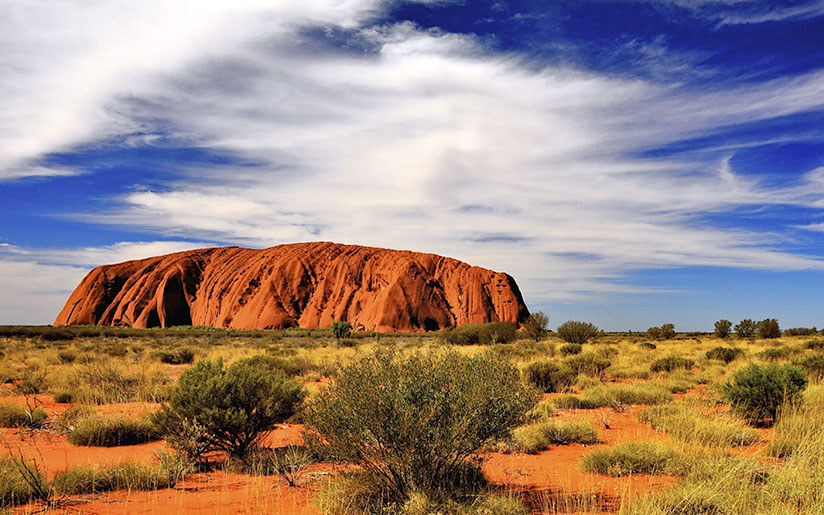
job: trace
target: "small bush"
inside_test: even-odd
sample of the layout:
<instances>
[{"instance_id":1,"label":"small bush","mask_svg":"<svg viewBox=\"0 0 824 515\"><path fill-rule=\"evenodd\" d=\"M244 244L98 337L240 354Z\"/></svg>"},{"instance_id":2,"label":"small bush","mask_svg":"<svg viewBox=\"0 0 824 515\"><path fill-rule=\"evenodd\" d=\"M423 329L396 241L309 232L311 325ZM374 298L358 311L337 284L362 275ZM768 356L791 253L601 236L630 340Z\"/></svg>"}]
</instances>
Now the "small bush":
<instances>
[{"instance_id":1,"label":"small bush","mask_svg":"<svg viewBox=\"0 0 824 515\"><path fill-rule=\"evenodd\" d=\"M650 342L643 342L639 344L640 348L648 350L653 350L658 349L656 345Z\"/></svg>"},{"instance_id":2,"label":"small bush","mask_svg":"<svg viewBox=\"0 0 824 515\"><path fill-rule=\"evenodd\" d=\"M811 350L824 350L824 339L812 339L804 342L804 347Z\"/></svg>"},{"instance_id":3,"label":"small bush","mask_svg":"<svg viewBox=\"0 0 824 515\"><path fill-rule=\"evenodd\" d=\"M320 452L357 465L378 483L378 491L395 502L404 502L412 492L419 491L428 494L451 489L455 476L467 465L467 461L487 440L505 437L537 402L537 393L522 382L517 369L491 354L469 358L453 352L438 354L434 352L405 356L382 350L342 368L335 382L316 396L305 410L304 417L309 433L310 447L320 448Z\"/></svg>"},{"instance_id":4,"label":"small bush","mask_svg":"<svg viewBox=\"0 0 824 515\"><path fill-rule=\"evenodd\" d=\"M782 347L770 348L758 353L758 357L765 360L770 361L777 361L789 358L792 355L796 353L796 351L788 347L780 346Z\"/></svg>"},{"instance_id":5,"label":"small bush","mask_svg":"<svg viewBox=\"0 0 824 515\"><path fill-rule=\"evenodd\" d=\"M579 420L549 421L517 428L512 431L512 436L517 449L522 452L533 454L546 449L551 445L568 445L573 443L592 444L599 442L598 434L594 427L588 422Z\"/></svg>"},{"instance_id":6,"label":"small bush","mask_svg":"<svg viewBox=\"0 0 824 515\"><path fill-rule=\"evenodd\" d=\"M36 497L34 490L29 483L25 481L20 471L20 467L27 466L43 484L47 481L40 471L33 468L28 464L7 456L0 457L0 458L0 512L5 513L2 508L23 504L33 501Z\"/></svg>"},{"instance_id":7,"label":"small bush","mask_svg":"<svg viewBox=\"0 0 824 515\"><path fill-rule=\"evenodd\" d=\"M573 343L562 345L559 350L562 356L567 356L580 354L583 350L583 346L579 344Z\"/></svg>"},{"instance_id":8,"label":"small bush","mask_svg":"<svg viewBox=\"0 0 824 515\"><path fill-rule=\"evenodd\" d=\"M284 357L265 355L257 355L247 359L249 363L255 365L262 365L274 371L279 370L289 377L294 377L303 375L315 368L304 358L296 357Z\"/></svg>"},{"instance_id":9,"label":"small bush","mask_svg":"<svg viewBox=\"0 0 824 515\"><path fill-rule=\"evenodd\" d=\"M26 408L22 406L14 404L0 404L0 426L5 428L40 427L48 416L43 410L37 409L30 411Z\"/></svg>"},{"instance_id":10,"label":"small bush","mask_svg":"<svg viewBox=\"0 0 824 515\"><path fill-rule=\"evenodd\" d=\"M542 312L531 313L530 315L523 324L523 331L525 336L537 342L546 336L548 332L549 317Z\"/></svg>"},{"instance_id":11,"label":"small bush","mask_svg":"<svg viewBox=\"0 0 824 515\"><path fill-rule=\"evenodd\" d=\"M71 351L58 351L58 358L62 364L69 364L74 363L77 357L76 353Z\"/></svg>"},{"instance_id":12,"label":"small bush","mask_svg":"<svg viewBox=\"0 0 824 515\"><path fill-rule=\"evenodd\" d=\"M719 346L712 349L706 353L706 358L721 361L728 363L743 355L743 351L740 349L728 347L723 347Z\"/></svg>"},{"instance_id":13,"label":"small bush","mask_svg":"<svg viewBox=\"0 0 824 515\"><path fill-rule=\"evenodd\" d=\"M670 323L666 323L661 326L660 331L661 338L666 339L673 339L676 335L675 328L674 324Z\"/></svg>"},{"instance_id":14,"label":"small bush","mask_svg":"<svg viewBox=\"0 0 824 515\"><path fill-rule=\"evenodd\" d=\"M810 328L791 328L784 330L784 334L788 336L806 336L815 335L819 333L816 327Z\"/></svg>"},{"instance_id":15,"label":"small bush","mask_svg":"<svg viewBox=\"0 0 824 515\"><path fill-rule=\"evenodd\" d=\"M286 378L282 371L274 371L258 363L242 360L224 368L222 363L203 360L184 372L168 404L164 404L159 412L154 414L153 421L164 435L177 435L182 428L190 426L195 422L204 428L204 445L210 451L223 451L235 458L241 459L258 444L263 436L277 424L292 416L305 395L303 387L294 380Z\"/></svg>"},{"instance_id":16,"label":"small bush","mask_svg":"<svg viewBox=\"0 0 824 515\"><path fill-rule=\"evenodd\" d=\"M568 358L564 361L564 365L576 374L599 375L611 365L611 361L607 358L598 355L594 353L587 352L572 356Z\"/></svg>"},{"instance_id":17,"label":"small bush","mask_svg":"<svg viewBox=\"0 0 824 515\"><path fill-rule=\"evenodd\" d=\"M818 379L824 377L824 354L813 354L800 359L793 361L794 365L804 369L809 377Z\"/></svg>"},{"instance_id":18,"label":"small bush","mask_svg":"<svg viewBox=\"0 0 824 515\"><path fill-rule=\"evenodd\" d=\"M70 403L74 402L74 397L72 392L68 391L57 391L53 393L53 399L55 403Z\"/></svg>"},{"instance_id":19,"label":"small bush","mask_svg":"<svg viewBox=\"0 0 824 515\"><path fill-rule=\"evenodd\" d=\"M506 322L493 322L484 324L466 324L455 329L450 328L442 330L438 336L446 343L454 345L492 345L514 341L517 336L517 329L513 324Z\"/></svg>"},{"instance_id":20,"label":"small bush","mask_svg":"<svg viewBox=\"0 0 824 515\"><path fill-rule=\"evenodd\" d=\"M547 393L558 392L571 385L575 378L575 373L568 368L559 366L550 361L540 361L529 364L524 371L524 376L526 381Z\"/></svg>"},{"instance_id":21,"label":"small bush","mask_svg":"<svg viewBox=\"0 0 824 515\"><path fill-rule=\"evenodd\" d=\"M588 322L574 321L567 321L557 328L557 335L563 340L569 343L585 344L588 341L598 336L599 330L596 326Z\"/></svg>"},{"instance_id":22,"label":"small bush","mask_svg":"<svg viewBox=\"0 0 824 515\"><path fill-rule=\"evenodd\" d=\"M74 445L102 447L110 447L142 444L159 439L158 431L148 419L132 419L121 416L102 417L94 415L79 418L74 424L74 429L68 434L68 441Z\"/></svg>"},{"instance_id":23,"label":"small bush","mask_svg":"<svg viewBox=\"0 0 824 515\"><path fill-rule=\"evenodd\" d=\"M726 338L730 335L732 324L729 320L722 319L714 323L714 335L719 338Z\"/></svg>"},{"instance_id":24,"label":"small bush","mask_svg":"<svg viewBox=\"0 0 824 515\"><path fill-rule=\"evenodd\" d=\"M804 372L799 368L788 365L783 366L775 365L762 366L757 364L752 365L735 373L733 380L725 385L723 389L725 397L739 415L751 421L757 421L767 419L775 420L778 409L784 404L796 401L807 384Z\"/></svg>"},{"instance_id":25,"label":"small bush","mask_svg":"<svg viewBox=\"0 0 824 515\"><path fill-rule=\"evenodd\" d=\"M664 372L670 372L677 369L691 369L695 364L694 360L673 356L663 358L656 360L651 364L650 369L653 373Z\"/></svg>"},{"instance_id":26,"label":"small bush","mask_svg":"<svg viewBox=\"0 0 824 515\"><path fill-rule=\"evenodd\" d=\"M524 418L531 421L544 419L556 416L557 412L554 403L551 401L542 401L527 412Z\"/></svg>"},{"instance_id":27,"label":"small bush","mask_svg":"<svg viewBox=\"0 0 824 515\"><path fill-rule=\"evenodd\" d=\"M758 322L757 327L757 333L760 338L769 339L773 339L781 337L781 332L778 321L775 319L765 319Z\"/></svg>"},{"instance_id":28,"label":"small bush","mask_svg":"<svg viewBox=\"0 0 824 515\"><path fill-rule=\"evenodd\" d=\"M153 352L152 355L162 363L175 365L184 364L189 364L193 363L195 356L195 352L192 348L184 347L173 350L162 350Z\"/></svg>"},{"instance_id":29,"label":"small bush","mask_svg":"<svg viewBox=\"0 0 824 515\"><path fill-rule=\"evenodd\" d=\"M749 319L744 319L735 325L734 329L737 335L742 338L751 338L754 336L756 329L756 324L753 320Z\"/></svg>"},{"instance_id":30,"label":"small bush","mask_svg":"<svg viewBox=\"0 0 824 515\"><path fill-rule=\"evenodd\" d=\"M593 451L583 457L580 467L583 471L614 476L623 476L633 474L646 474L657 475L670 474L682 472L683 468L679 462L684 460L671 446L649 442L638 441L619 444L607 449Z\"/></svg>"},{"instance_id":31,"label":"small bush","mask_svg":"<svg viewBox=\"0 0 824 515\"><path fill-rule=\"evenodd\" d=\"M256 475L278 475L284 479L290 487L299 486L306 466L316 461L314 456L306 447L289 445L285 447L275 448L262 447L254 450L242 461L236 463L244 473Z\"/></svg>"}]
</instances>

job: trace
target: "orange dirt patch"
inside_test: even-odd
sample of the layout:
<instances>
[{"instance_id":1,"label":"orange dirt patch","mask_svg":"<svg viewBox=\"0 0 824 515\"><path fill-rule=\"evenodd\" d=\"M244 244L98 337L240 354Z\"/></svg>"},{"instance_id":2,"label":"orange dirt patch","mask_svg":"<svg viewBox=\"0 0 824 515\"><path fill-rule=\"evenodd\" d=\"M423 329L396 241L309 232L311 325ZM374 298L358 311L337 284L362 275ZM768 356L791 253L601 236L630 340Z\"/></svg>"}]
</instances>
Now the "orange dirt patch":
<instances>
[{"instance_id":1,"label":"orange dirt patch","mask_svg":"<svg viewBox=\"0 0 824 515\"><path fill-rule=\"evenodd\" d=\"M581 512L582 506L587 508L582 512L604 513L615 512L620 506L621 500L637 496L658 488L673 484L677 478L671 477L642 475L620 478L582 472L577 466L583 456L595 449L607 447L622 442L637 440L669 441L669 436L636 421L635 416L643 407L633 407L622 413L618 413L608 408L593 410L576 410L560 412L559 418L572 418L588 420L598 429L602 443L595 445L576 444L567 446L556 446L534 455L520 453L487 455L483 469L489 480L525 494L529 505L535 509L544 510L550 508L559 512ZM603 420L609 424L610 429L604 429Z\"/></svg>"}]
</instances>

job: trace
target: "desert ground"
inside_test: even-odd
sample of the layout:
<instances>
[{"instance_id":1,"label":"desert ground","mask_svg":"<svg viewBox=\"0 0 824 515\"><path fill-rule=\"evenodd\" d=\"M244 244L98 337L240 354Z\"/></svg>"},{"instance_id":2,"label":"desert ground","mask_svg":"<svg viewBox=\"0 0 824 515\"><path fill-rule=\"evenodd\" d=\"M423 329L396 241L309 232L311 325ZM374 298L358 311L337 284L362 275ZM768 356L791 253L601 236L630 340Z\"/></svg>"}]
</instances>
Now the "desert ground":
<instances>
[{"instance_id":1,"label":"desert ground","mask_svg":"<svg viewBox=\"0 0 824 515\"><path fill-rule=\"evenodd\" d=\"M507 433L488 440L472 454L487 481L441 513L812 513L821 509L824 449L820 428L824 420L824 389L817 380L824 369L824 337L814 334L765 338L717 337L711 334L603 333L577 347L552 332L536 340L520 333L484 344L454 345L454 333L400 334L354 333L340 341L328 330L236 331L189 328L152 329L4 327L0 339L0 454L0 513L147 514L174 513L356 513L363 508L327 501L345 477L357 477L360 466L307 453L291 460L288 467L251 467L219 452L211 452L206 463L181 463L179 449L154 428L152 414L174 397L179 379L203 359L229 365L256 356L269 356L285 377L304 387L306 404L336 384L343 367L384 351L400 359L422 353L455 353L470 357L489 356L517 369L523 383L538 394L529 411ZM791 368L802 371L805 379L796 396L780 399L777 413L750 415L740 405L730 406L730 384L753 364L762 370ZM300 408L264 434L260 447L305 453L303 415ZM414 499L397 509L408 514L436 512L415 505Z\"/></svg>"}]
</instances>

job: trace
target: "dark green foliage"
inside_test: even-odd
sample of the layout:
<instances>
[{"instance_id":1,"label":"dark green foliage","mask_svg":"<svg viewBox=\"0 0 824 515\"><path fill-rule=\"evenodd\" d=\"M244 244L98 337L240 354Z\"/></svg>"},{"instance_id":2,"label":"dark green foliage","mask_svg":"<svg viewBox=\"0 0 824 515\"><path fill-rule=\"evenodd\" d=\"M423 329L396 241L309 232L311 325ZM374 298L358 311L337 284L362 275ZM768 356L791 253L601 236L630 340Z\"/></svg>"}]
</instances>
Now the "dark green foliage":
<instances>
[{"instance_id":1,"label":"dark green foliage","mask_svg":"<svg viewBox=\"0 0 824 515\"><path fill-rule=\"evenodd\" d=\"M378 482L375 488L385 492L388 500L402 502L414 491L428 493L450 488L455 475L488 439L505 437L537 401L537 392L523 383L517 370L507 362L490 354L473 357L463 356L455 352L418 354L404 357L388 351L379 352L343 367L334 383L311 401L304 413L310 447L319 448L321 454L360 466L365 474Z\"/></svg>"},{"instance_id":2,"label":"dark green foliage","mask_svg":"<svg viewBox=\"0 0 824 515\"><path fill-rule=\"evenodd\" d=\"M557 335L563 340L569 343L583 344L599 335L599 329L591 323L579 321L567 321L557 328Z\"/></svg>"},{"instance_id":3,"label":"dark green foliage","mask_svg":"<svg viewBox=\"0 0 824 515\"><path fill-rule=\"evenodd\" d=\"M652 327L650 327L647 331L647 336L652 339L660 339L661 337L661 328L656 326Z\"/></svg>"},{"instance_id":4,"label":"dark green foliage","mask_svg":"<svg viewBox=\"0 0 824 515\"><path fill-rule=\"evenodd\" d=\"M546 336L548 332L549 317L542 312L537 312L531 314L523 324L523 333L529 338L537 342Z\"/></svg>"},{"instance_id":5,"label":"dark green foliage","mask_svg":"<svg viewBox=\"0 0 824 515\"><path fill-rule=\"evenodd\" d=\"M348 338L352 331L352 326L350 322L344 321L333 321L331 324L331 329L339 346L342 339Z\"/></svg>"},{"instance_id":6,"label":"dark green foliage","mask_svg":"<svg viewBox=\"0 0 824 515\"><path fill-rule=\"evenodd\" d=\"M732 323L728 320L722 319L716 322L715 321L714 332L715 336L719 338L727 338L730 334Z\"/></svg>"},{"instance_id":7,"label":"dark green foliage","mask_svg":"<svg viewBox=\"0 0 824 515\"><path fill-rule=\"evenodd\" d=\"M744 319L735 325L734 329L737 335L742 338L750 338L754 336L756 329L756 324L753 320L749 319Z\"/></svg>"},{"instance_id":8,"label":"dark green foliage","mask_svg":"<svg viewBox=\"0 0 824 515\"><path fill-rule=\"evenodd\" d=\"M760 338L771 339L779 338L781 336L781 332L778 321L775 319L765 319L758 322L757 327L757 333Z\"/></svg>"},{"instance_id":9,"label":"dark green foliage","mask_svg":"<svg viewBox=\"0 0 824 515\"><path fill-rule=\"evenodd\" d=\"M48 415L42 410L38 409L30 410L22 406L14 404L0 404L0 427L11 428L22 428L26 427L33 428L41 427Z\"/></svg>"},{"instance_id":10,"label":"dark green foliage","mask_svg":"<svg viewBox=\"0 0 824 515\"><path fill-rule=\"evenodd\" d=\"M74 397L71 391L58 391L53 393L53 399L55 403L70 403L74 402Z\"/></svg>"},{"instance_id":11,"label":"dark green foliage","mask_svg":"<svg viewBox=\"0 0 824 515\"><path fill-rule=\"evenodd\" d=\"M783 346L780 347L767 349L758 354L759 357L765 360L776 361L787 358L796 352L793 349Z\"/></svg>"},{"instance_id":12,"label":"dark green foliage","mask_svg":"<svg viewBox=\"0 0 824 515\"><path fill-rule=\"evenodd\" d=\"M224 368L222 363L201 360L183 374L168 404L164 404L161 410L152 417L162 434L175 435L183 428L195 423L203 428L203 444L206 451L223 451L236 458L242 458L259 443L261 438L278 423L292 416L305 395L302 385L290 379L280 370L274 370L260 363L249 360L242 360Z\"/></svg>"},{"instance_id":13,"label":"dark green foliage","mask_svg":"<svg viewBox=\"0 0 824 515\"><path fill-rule=\"evenodd\" d=\"M666 323L661 326L660 330L661 338L666 339L670 339L674 338L676 334L674 324L670 323Z\"/></svg>"},{"instance_id":14,"label":"dark green foliage","mask_svg":"<svg viewBox=\"0 0 824 515\"><path fill-rule=\"evenodd\" d=\"M784 404L798 400L807 383L803 370L791 365L780 366L775 364L764 366L756 364L751 365L735 373L733 380L724 386L724 394L736 412L741 416L751 421L757 421L767 419L775 420L778 409Z\"/></svg>"},{"instance_id":15,"label":"dark green foliage","mask_svg":"<svg viewBox=\"0 0 824 515\"><path fill-rule=\"evenodd\" d=\"M193 349L187 347L183 347L172 350L162 350L153 352L152 355L163 363L176 365L181 364L189 364L193 362L195 357L195 353Z\"/></svg>"},{"instance_id":16,"label":"dark green foliage","mask_svg":"<svg viewBox=\"0 0 824 515\"><path fill-rule=\"evenodd\" d=\"M694 360L675 356L670 356L656 360L651 364L650 369L653 373L662 372L670 372L676 369L691 369L695 364Z\"/></svg>"},{"instance_id":17,"label":"dark green foliage","mask_svg":"<svg viewBox=\"0 0 824 515\"><path fill-rule=\"evenodd\" d=\"M564 361L564 365L576 374L598 375L611 365L611 361L604 356L588 352L569 357Z\"/></svg>"},{"instance_id":18,"label":"dark green foliage","mask_svg":"<svg viewBox=\"0 0 824 515\"><path fill-rule=\"evenodd\" d=\"M574 343L570 343L564 345L560 347L559 351L563 356L576 355L581 353L583 349L582 345Z\"/></svg>"},{"instance_id":19,"label":"dark green foliage","mask_svg":"<svg viewBox=\"0 0 824 515\"><path fill-rule=\"evenodd\" d=\"M707 359L719 360L728 363L743 355L743 351L740 349L729 347L723 347L719 346L707 351L706 355Z\"/></svg>"},{"instance_id":20,"label":"dark green foliage","mask_svg":"<svg viewBox=\"0 0 824 515\"><path fill-rule=\"evenodd\" d=\"M824 354L813 354L794 361L793 364L802 368L807 372L807 376L810 377L819 378L824 377Z\"/></svg>"},{"instance_id":21,"label":"dark green foliage","mask_svg":"<svg viewBox=\"0 0 824 515\"><path fill-rule=\"evenodd\" d=\"M439 335L442 340L446 343L456 345L490 345L510 342L516 339L517 335L517 330L513 324L506 322L493 322L484 324L467 324L454 329L450 328L442 330Z\"/></svg>"},{"instance_id":22,"label":"dark green foliage","mask_svg":"<svg viewBox=\"0 0 824 515\"><path fill-rule=\"evenodd\" d=\"M122 416L104 417L90 415L79 419L74 423L74 427L68 436L68 441L75 445L101 447L110 447L143 444L160 438L157 430L150 420L142 419L130 419Z\"/></svg>"},{"instance_id":23,"label":"dark green foliage","mask_svg":"<svg viewBox=\"0 0 824 515\"><path fill-rule=\"evenodd\" d=\"M817 335L818 331L816 327L810 328L790 328L784 330L784 334L788 336L804 336Z\"/></svg>"},{"instance_id":24,"label":"dark green foliage","mask_svg":"<svg viewBox=\"0 0 824 515\"><path fill-rule=\"evenodd\" d=\"M524 369L524 376L527 381L541 390L548 393L558 392L569 386L574 382L576 375L571 369L560 366L550 361L538 361L530 364Z\"/></svg>"}]
</instances>

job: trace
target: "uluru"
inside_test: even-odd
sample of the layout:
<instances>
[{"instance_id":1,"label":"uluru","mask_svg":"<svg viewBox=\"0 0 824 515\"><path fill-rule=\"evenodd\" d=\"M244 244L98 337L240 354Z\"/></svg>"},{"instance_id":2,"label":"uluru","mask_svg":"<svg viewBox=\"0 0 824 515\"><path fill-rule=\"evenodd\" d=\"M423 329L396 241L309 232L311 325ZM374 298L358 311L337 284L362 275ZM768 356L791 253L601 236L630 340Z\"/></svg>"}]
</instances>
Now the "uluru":
<instances>
[{"instance_id":1,"label":"uluru","mask_svg":"<svg viewBox=\"0 0 824 515\"><path fill-rule=\"evenodd\" d=\"M529 315L515 280L507 274L469 265L458 260L433 254L322 242L281 245L265 249L222 247L193 250L97 267L87 274L71 295L55 321L55 325L85 324L144 328L195 325L240 329L280 329L294 327L311 329L329 327L333 320L347 320L356 328L371 331L428 331L474 323L504 321L518 324Z\"/></svg>"}]
</instances>

